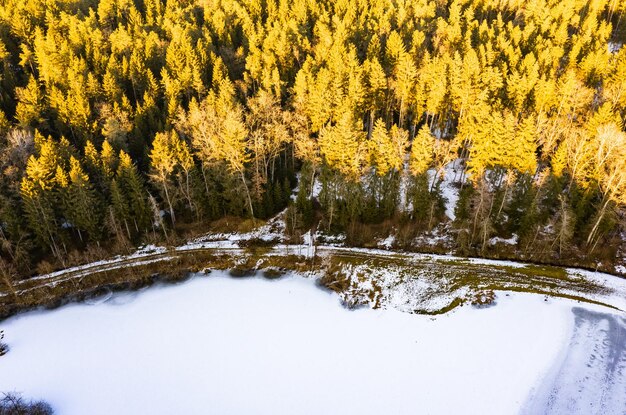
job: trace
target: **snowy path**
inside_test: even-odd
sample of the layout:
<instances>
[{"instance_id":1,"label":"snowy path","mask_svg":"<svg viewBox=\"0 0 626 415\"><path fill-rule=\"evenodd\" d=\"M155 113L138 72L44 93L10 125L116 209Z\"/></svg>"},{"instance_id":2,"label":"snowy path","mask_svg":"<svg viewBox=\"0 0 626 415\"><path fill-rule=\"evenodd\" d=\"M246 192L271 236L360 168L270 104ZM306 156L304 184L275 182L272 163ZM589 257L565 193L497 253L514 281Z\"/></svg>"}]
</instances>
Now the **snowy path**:
<instances>
[{"instance_id":1,"label":"snowy path","mask_svg":"<svg viewBox=\"0 0 626 415\"><path fill-rule=\"evenodd\" d=\"M572 309L574 323L571 339L561 358L557 360L552 374L547 377L531 399L528 405L522 413L526 415L544 414L548 415L571 414L600 415L626 415L626 316L621 316L588 310L584 308L577 307Z\"/></svg>"}]
</instances>

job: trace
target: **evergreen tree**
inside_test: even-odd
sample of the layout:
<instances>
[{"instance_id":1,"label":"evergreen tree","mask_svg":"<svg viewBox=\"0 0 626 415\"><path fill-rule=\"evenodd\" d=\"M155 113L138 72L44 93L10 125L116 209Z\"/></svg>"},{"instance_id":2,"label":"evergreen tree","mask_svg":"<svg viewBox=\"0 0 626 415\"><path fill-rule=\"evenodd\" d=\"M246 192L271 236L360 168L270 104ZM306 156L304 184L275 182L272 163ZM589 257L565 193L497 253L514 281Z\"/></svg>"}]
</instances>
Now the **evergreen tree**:
<instances>
[{"instance_id":1,"label":"evergreen tree","mask_svg":"<svg viewBox=\"0 0 626 415\"><path fill-rule=\"evenodd\" d=\"M132 162L130 156L120 150L119 159L120 160L117 172L117 180L121 188L122 196L125 196L130 216L134 224L135 231L138 233L144 231L150 227L150 212L147 200L147 193L145 189L143 180L137 168Z\"/></svg>"},{"instance_id":2,"label":"evergreen tree","mask_svg":"<svg viewBox=\"0 0 626 415\"><path fill-rule=\"evenodd\" d=\"M76 158L70 157L70 169L66 183L60 184L63 202L65 218L78 233L80 240L84 240L82 232L86 231L89 239L98 241L101 237L100 227L101 220L100 216L101 206L94 189L80 163Z\"/></svg>"},{"instance_id":3,"label":"evergreen tree","mask_svg":"<svg viewBox=\"0 0 626 415\"><path fill-rule=\"evenodd\" d=\"M626 113L626 58L623 2L466 0L448 2L418 1L411 4L364 2L272 2L120 0L80 1L5 0L0 6L0 238L2 256L25 264L52 254L62 262L67 245L103 236L71 207L68 194L94 203L98 226L106 222L122 243L140 238L153 223L161 226L143 182L150 180L174 223L212 220L227 215L268 217L286 205L298 169L301 183L293 212L293 223L310 225L319 217L329 228L346 230L358 243L361 222L376 222L395 216L403 174L410 175L406 191L419 227L430 228L442 217L439 186L451 160L464 169L460 175L461 200L455 228L463 252L485 247L488 235L518 233L527 252L539 255L550 245L562 256L584 248L590 262L603 241L624 231L616 219L625 214L623 147ZM313 189L321 182L323 188L316 202ZM322 211L315 213L315 202L322 203Z\"/></svg>"}]
</instances>

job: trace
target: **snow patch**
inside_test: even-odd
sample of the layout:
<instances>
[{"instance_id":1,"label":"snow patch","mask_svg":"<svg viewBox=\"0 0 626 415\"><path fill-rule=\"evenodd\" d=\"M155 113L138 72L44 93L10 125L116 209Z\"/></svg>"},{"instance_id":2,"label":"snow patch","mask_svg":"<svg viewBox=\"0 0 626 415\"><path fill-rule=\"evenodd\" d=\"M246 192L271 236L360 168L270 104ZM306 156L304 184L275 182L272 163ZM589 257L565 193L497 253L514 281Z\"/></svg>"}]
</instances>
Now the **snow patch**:
<instances>
[{"instance_id":1,"label":"snow patch","mask_svg":"<svg viewBox=\"0 0 626 415\"><path fill-rule=\"evenodd\" d=\"M284 210L263 224L250 232L242 233L235 232L231 233L210 233L195 239L184 245L177 247L176 250L183 251L198 249L218 248L227 249L235 249L239 247L239 243L243 241L257 240L280 243L285 241L285 224L284 217L286 210Z\"/></svg>"},{"instance_id":2,"label":"snow patch","mask_svg":"<svg viewBox=\"0 0 626 415\"><path fill-rule=\"evenodd\" d=\"M394 234L390 234L388 237L378 242L378 247L386 249L390 249L394 246L395 240L396 239Z\"/></svg>"},{"instance_id":3,"label":"snow patch","mask_svg":"<svg viewBox=\"0 0 626 415\"><path fill-rule=\"evenodd\" d=\"M482 258L467 258L467 261L472 264L488 265L495 266L504 266L514 268L524 268L529 265L524 263L519 262L500 260L494 260Z\"/></svg>"},{"instance_id":4,"label":"snow patch","mask_svg":"<svg viewBox=\"0 0 626 415\"><path fill-rule=\"evenodd\" d=\"M454 212L459 198L459 189L464 168L462 159L459 158L452 161L445 166L442 173L442 181L440 185L442 195L446 200L446 216L452 221L454 221L456 217Z\"/></svg>"},{"instance_id":5,"label":"snow patch","mask_svg":"<svg viewBox=\"0 0 626 415\"><path fill-rule=\"evenodd\" d=\"M321 230L319 228L315 234L314 240L329 246L336 247L344 247L346 237L345 234L339 234L333 235L325 233Z\"/></svg>"},{"instance_id":6,"label":"snow patch","mask_svg":"<svg viewBox=\"0 0 626 415\"><path fill-rule=\"evenodd\" d=\"M619 42L608 42L608 47L609 53L613 53L614 54L619 52L623 45L623 43Z\"/></svg>"},{"instance_id":7,"label":"snow patch","mask_svg":"<svg viewBox=\"0 0 626 415\"><path fill-rule=\"evenodd\" d=\"M419 236L414 239L414 244L417 246L437 246L439 245L448 248L452 247L453 241L453 236L449 231L449 227L445 224L437 227L430 232Z\"/></svg>"},{"instance_id":8,"label":"snow patch","mask_svg":"<svg viewBox=\"0 0 626 415\"><path fill-rule=\"evenodd\" d=\"M489 245L505 244L506 245L517 245L518 241L518 236L517 234L513 234L510 238L507 239L499 237L494 237L489 240Z\"/></svg>"},{"instance_id":9,"label":"snow patch","mask_svg":"<svg viewBox=\"0 0 626 415\"><path fill-rule=\"evenodd\" d=\"M314 198L318 198L322 190L322 184L317 178L317 176L315 176L312 188L312 195L310 195Z\"/></svg>"},{"instance_id":10,"label":"snow patch","mask_svg":"<svg viewBox=\"0 0 626 415\"><path fill-rule=\"evenodd\" d=\"M605 292L594 295L594 299L611 305L618 308L622 311L626 311L626 279L609 274L598 272L571 268L567 268L566 270L570 276L577 277L590 282L602 286Z\"/></svg>"}]
</instances>

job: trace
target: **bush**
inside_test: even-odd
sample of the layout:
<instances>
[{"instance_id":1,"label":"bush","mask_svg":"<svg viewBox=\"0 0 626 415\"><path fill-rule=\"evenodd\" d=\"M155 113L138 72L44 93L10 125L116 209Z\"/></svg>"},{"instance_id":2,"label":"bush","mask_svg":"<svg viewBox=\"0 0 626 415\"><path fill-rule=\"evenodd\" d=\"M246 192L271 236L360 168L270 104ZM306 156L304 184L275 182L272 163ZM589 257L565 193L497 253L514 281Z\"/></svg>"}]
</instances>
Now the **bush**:
<instances>
[{"instance_id":1,"label":"bush","mask_svg":"<svg viewBox=\"0 0 626 415\"><path fill-rule=\"evenodd\" d=\"M0 356L2 356L6 354L9 350L9 348L7 344L2 342L2 341L4 337L4 331L1 331L0 329Z\"/></svg>"},{"instance_id":2,"label":"bush","mask_svg":"<svg viewBox=\"0 0 626 415\"><path fill-rule=\"evenodd\" d=\"M256 272L255 270L250 268L238 266L237 266L235 267L234 267L229 270L229 274L231 277L238 278L242 278L251 277L255 276Z\"/></svg>"},{"instance_id":3,"label":"bush","mask_svg":"<svg viewBox=\"0 0 626 415\"><path fill-rule=\"evenodd\" d=\"M322 286L335 292L339 293L349 290L351 282L349 277L343 273L339 267L332 267L329 269L327 269L323 276L318 280L318 284Z\"/></svg>"},{"instance_id":4,"label":"bush","mask_svg":"<svg viewBox=\"0 0 626 415\"><path fill-rule=\"evenodd\" d=\"M251 238L239 240L237 243L239 247L252 249L257 248L269 248L273 247L279 243L279 239L264 239L256 237Z\"/></svg>"},{"instance_id":5,"label":"bush","mask_svg":"<svg viewBox=\"0 0 626 415\"><path fill-rule=\"evenodd\" d=\"M37 265L36 270L37 274L39 275L43 275L48 274L54 271L55 271L55 269L54 265L49 262L45 260L43 260Z\"/></svg>"},{"instance_id":6,"label":"bush","mask_svg":"<svg viewBox=\"0 0 626 415\"><path fill-rule=\"evenodd\" d=\"M272 280L281 278L285 273L285 270L272 267L264 270L263 271L263 276L264 278Z\"/></svg>"},{"instance_id":7,"label":"bush","mask_svg":"<svg viewBox=\"0 0 626 415\"><path fill-rule=\"evenodd\" d=\"M475 293L471 299L471 304L476 307L487 307L495 304L496 296L493 290L482 290Z\"/></svg>"},{"instance_id":8,"label":"bush","mask_svg":"<svg viewBox=\"0 0 626 415\"><path fill-rule=\"evenodd\" d=\"M18 394L10 393L6 393L0 401L0 415L49 415L53 414L53 410L49 404L43 401L26 401Z\"/></svg>"}]
</instances>

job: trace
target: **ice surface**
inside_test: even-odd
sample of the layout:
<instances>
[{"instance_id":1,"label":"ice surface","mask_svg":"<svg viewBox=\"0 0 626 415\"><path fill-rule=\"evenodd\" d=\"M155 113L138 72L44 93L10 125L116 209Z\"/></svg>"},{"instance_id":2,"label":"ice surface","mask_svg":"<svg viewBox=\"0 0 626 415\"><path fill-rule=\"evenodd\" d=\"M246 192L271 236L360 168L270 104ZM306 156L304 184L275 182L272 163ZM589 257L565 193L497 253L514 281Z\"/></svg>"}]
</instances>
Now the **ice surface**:
<instances>
[{"instance_id":1,"label":"ice surface","mask_svg":"<svg viewBox=\"0 0 626 415\"><path fill-rule=\"evenodd\" d=\"M393 310L345 310L335 295L317 288L312 280L293 275L273 282L259 278L233 279L218 271L207 277L196 277L180 285L151 288L139 293L108 296L101 303L73 305L52 311L27 313L0 323L12 351L0 359L0 391L21 391L25 396L47 399L59 414L199 414L208 413L231 414L381 414L427 413L432 414L516 414L553 373L555 364L562 361L575 323L571 300L554 299L546 303L541 296L517 293L498 293L497 306L485 309L465 307L437 318L415 315ZM583 356L572 361L586 363L588 355L603 338L588 337L596 332L584 335L586 343L577 349ZM592 387L604 391L600 378L594 375ZM572 373L585 374L583 365Z\"/></svg>"}]
</instances>

